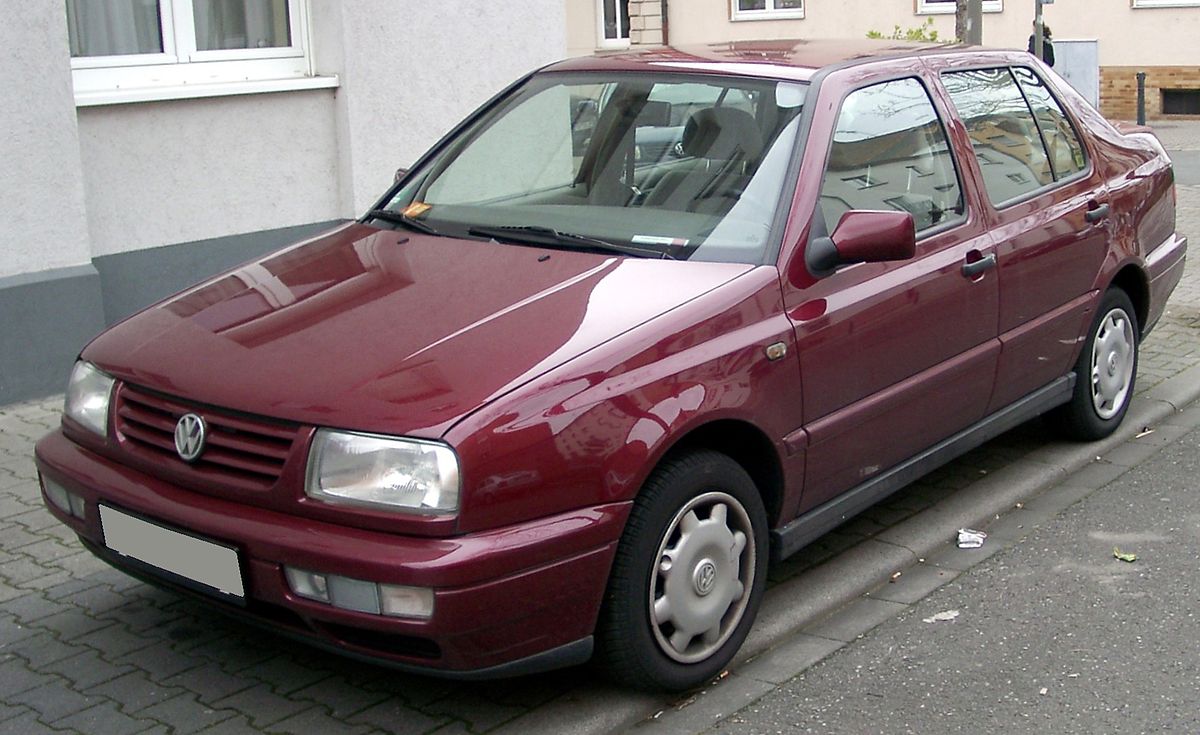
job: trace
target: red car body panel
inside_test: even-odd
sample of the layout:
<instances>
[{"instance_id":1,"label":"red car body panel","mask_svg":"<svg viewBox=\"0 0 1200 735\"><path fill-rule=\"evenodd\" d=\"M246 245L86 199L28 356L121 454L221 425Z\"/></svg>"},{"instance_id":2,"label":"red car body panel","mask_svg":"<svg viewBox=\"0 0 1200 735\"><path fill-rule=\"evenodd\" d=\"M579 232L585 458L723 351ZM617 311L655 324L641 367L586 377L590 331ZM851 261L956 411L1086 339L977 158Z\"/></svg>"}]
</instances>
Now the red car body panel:
<instances>
[{"instance_id":1,"label":"red car body panel","mask_svg":"<svg viewBox=\"0 0 1200 735\"><path fill-rule=\"evenodd\" d=\"M758 265L638 259L435 237L352 224L213 279L126 320L91 343L81 355L118 380L117 401L139 389L173 415L191 409L237 422L270 421L293 439L277 475L254 491L206 480L180 459L136 457L111 418L105 439L68 420L37 446L38 471L95 506L99 502L238 548L250 602L243 613L319 643L429 670L468 672L534 659L590 637L631 502L659 460L681 446L719 447L741 462L763 494L772 527L778 529L1069 372L1102 292L1116 281L1131 291L1144 331L1152 326L1182 271L1186 240L1175 233L1171 167L1156 140L1115 130L1062 84L1055 85L1087 148L1088 169L1078 177L999 210L988 201L967 133L937 77L947 68L1035 64L1027 54L934 48L914 57L912 44L774 41L612 54L563 62L543 72L736 74L812 83L798 169L775 261ZM863 84L915 76L927 86L956 156L967 211L960 221L919 239L916 257L905 261L858 264L819 278L804 260L841 99ZM452 446L462 466L461 507L452 515L422 515L330 505L304 495L308 448L318 426L431 439ZM434 588L436 611L430 620L403 620L341 610L291 594L281 564L368 580ZM81 520L47 505L103 555L103 531L95 512ZM977 273L962 268L993 256L999 267ZM1085 215L1106 204L1113 214L1090 223Z\"/></svg>"}]
</instances>

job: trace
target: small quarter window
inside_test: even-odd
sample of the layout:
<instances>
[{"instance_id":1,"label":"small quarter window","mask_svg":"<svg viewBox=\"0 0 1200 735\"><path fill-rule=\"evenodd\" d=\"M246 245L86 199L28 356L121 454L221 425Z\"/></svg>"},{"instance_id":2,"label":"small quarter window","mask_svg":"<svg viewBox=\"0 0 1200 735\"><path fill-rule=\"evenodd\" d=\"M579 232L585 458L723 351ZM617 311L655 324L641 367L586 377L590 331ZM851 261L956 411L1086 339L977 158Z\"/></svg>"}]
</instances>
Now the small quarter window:
<instances>
[{"instance_id":1,"label":"small quarter window","mask_svg":"<svg viewBox=\"0 0 1200 735\"><path fill-rule=\"evenodd\" d=\"M846 98L840 111L821 192L821 207L828 229L833 231L844 212L851 210L895 210L913 213L918 232L957 218L964 212L961 190L944 129L923 85L917 79L899 79L857 90Z\"/></svg>"},{"instance_id":2,"label":"small quarter window","mask_svg":"<svg viewBox=\"0 0 1200 735\"><path fill-rule=\"evenodd\" d=\"M1043 81L1030 69L1016 66L1013 71L1027 97L1039 126L1056 180L1067 178L1086 169L1084 149L1069 120Z\"/></svg>"},{"instance_id":3,"label":"small quarter window","mask_svg":"<svg viewBox=\"0 0 1200 735\"><path fill-rule=\"evenodd\" d=\"M989 198L993 203L1000 204L1022 197L1052 183L1055 177L1035 119L1025 98L1008 68L999 68L946 73L943 77L944 84L965 125L981 170Z\"/></svg>"}]
</instances>

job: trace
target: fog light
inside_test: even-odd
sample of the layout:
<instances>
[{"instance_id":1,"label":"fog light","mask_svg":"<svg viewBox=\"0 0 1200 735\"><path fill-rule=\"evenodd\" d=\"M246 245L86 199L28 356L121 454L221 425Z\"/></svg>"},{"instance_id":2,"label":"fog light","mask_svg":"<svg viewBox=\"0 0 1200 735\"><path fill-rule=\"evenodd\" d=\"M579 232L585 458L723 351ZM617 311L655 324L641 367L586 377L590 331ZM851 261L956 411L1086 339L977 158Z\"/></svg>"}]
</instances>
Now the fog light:
<instances>
[{"instance_id":1,"label":"fog light","mask_svg":"<svg viewBox=\"0 0 1200 735\"><path fill-rule=\"evenodd\" d=\"M323 575L289 567L285 567L285 573L290 587L293 593L299 596L324 602L330 602L326 577Z\"/></svg>"},{"instance_id":2,"label":"fog light","mask_svg":"<svg viewBox=\"0 0 1200 735\"><path fill-rule=\"evenodd\" d=\"M68 491L60 485L39 474L43 491L51 503L61 511L68 514L72 513Z\"/></svg>"},{"instance_id":3,"label":"fog light","mask_svg":"<svg viewBox=\"0 0 1200 735\"><path fill-rule=\"evenodd\" d=\"M70 513L74 516L82 520L85 518L86 503L82 497L73 493L68 492L68 497L70 508Z\"/></svg>"},{"instance_id":4,"label":"fog light","mask_svg":"<svg viewBox=\"0 0 1200 735\"><path fill-rule=\"evenodd\" d=\"M82 497L69 491L60 484L39 474L40 483L46 496L54 506L60 510L81 520L85 518L86 503Z\"/></svg>"},{"instance_id":5,"label":"fog light","mask_svg":"<svg viewBox=\"0 0 1200 735\"><path fill-rule=\"evenodd\" d=\"M424 618L432 617L434 601L433 589L395 585L381 584L379 586L382 614L392 616Z\"/></svg>"},{"instance_id":6,"label":"fog light","mask_svg":"<svg viewBox=\"0 0 1200 735\"><path fill-rule=\"evenodd\" d=\"M376 614L380 613L379 595L377 585L370 582L334 575L327 576L330 600L335 607L361 612Z\"/></svg>"},{"instance_id":7,"label":"fog light","mask_svg":"<svg viewBox=\"0 0 1200 735\"><path fill-rule=\"evenodd\" d=\"M379 584L338 575L322 574L285 566L284 571L292 592L301 597L326 603L338 608L378 615L427 619L432 617L434 605L433 589L389 584Z\"/></svg>"}]
</instances>

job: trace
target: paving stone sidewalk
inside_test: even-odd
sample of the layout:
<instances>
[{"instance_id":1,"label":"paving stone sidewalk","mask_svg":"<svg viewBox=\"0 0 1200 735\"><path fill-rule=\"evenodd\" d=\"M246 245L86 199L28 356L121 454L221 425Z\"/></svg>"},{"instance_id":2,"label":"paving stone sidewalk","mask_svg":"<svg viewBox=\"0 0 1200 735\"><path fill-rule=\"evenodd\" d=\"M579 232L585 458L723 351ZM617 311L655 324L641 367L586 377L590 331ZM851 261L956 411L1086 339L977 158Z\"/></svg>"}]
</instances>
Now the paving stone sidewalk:
<instances>
[{"instance_id":1,"label":"paving stone sidewalk","mask_svg":"<svg viewBox=\"0 0 1200 735\"><path fill-rule=\"evenodd\" d=\"M380 733L603 732L618 724L605 717L605 709L653 713L671 701L619 690L601 682L586 668L508 681L466 684L408 675L345 660L227 620L206 607L137 582L98 561L42 507L31 456L34 441L58 424L61 397L0 408L0 733L78 732L85 733ZM1039 423L1032 421L930 475L809 548L802 558L771 568L772 584L779 584L831 559L1039 448L1047 438ZM1162 321L1142 347L1139 393L1200 363L1200 271L1195 254L1200 238L1200 186L1179 186L1179 230L1193 234L1193 257ZM1170 148L1200 148L1200 125L1171 131Z\"/></svg>"}]
</instances>

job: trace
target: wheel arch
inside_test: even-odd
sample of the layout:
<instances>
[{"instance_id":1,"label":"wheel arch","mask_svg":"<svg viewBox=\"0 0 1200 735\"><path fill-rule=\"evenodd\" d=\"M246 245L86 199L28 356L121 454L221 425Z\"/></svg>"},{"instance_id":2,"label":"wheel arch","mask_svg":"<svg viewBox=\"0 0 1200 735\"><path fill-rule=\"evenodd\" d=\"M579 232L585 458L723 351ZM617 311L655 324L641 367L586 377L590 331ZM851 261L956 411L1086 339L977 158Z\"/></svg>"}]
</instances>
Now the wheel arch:
<instances>
[{"instance_id":1,"label":"wheel arch","mask_svg":"<svg viewBox=\"0 0 1200 735\"><path fill-rule=\"evenodd\" d=\"M1118 271L1110 283L1110 287L1120 288L1128 295L1133 305L1138 322L1139 338L1145 334L1149 310L1150 289L1147 277L1143 270L1133 263L1128 263Z\"/></svg>"},{"instance_id":2,"label":"wheel arch","mask_svg":"<svg viewBox=\"0 0 1200 735\"><path fill-rule=\"evenodd\" d=\"M762 430L753 424L742 419L717 419L692 429L680 437L655 463L656 467L670 457L698 449L709 449L729 456L743 468L754 482L762 498L769 522L769 527L775 527L778 523L783 504L785 484L783 467L776 447Z\"/></svg>"}]
</instances>

